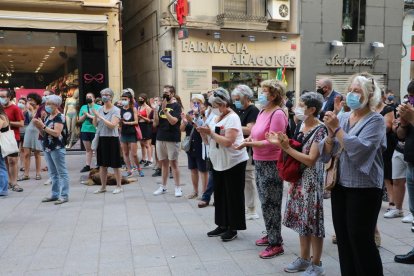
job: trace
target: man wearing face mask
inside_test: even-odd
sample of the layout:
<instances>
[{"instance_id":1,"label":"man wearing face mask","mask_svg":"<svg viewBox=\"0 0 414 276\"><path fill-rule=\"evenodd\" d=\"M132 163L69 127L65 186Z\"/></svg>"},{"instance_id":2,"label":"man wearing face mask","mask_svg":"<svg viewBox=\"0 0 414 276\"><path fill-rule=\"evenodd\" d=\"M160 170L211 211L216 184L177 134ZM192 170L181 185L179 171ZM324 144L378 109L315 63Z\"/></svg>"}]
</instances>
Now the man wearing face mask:
<instances>
[{"instance_id":1,"label":"man wearing face mask","mask_svg":"<svg viewBox=\"0 0 414 276\"><path fill-rule=\"evenodd\" d=\"M320 120L322 120L324 116L327 111L333 111L334 109L334 101L336 97L340 95L340 93L336 92L333 88L332 80L326 78L318 81L317 88L317 92L321 94L324 98L322 109L319 116Z\"/></svg>"},{"instance_id":2,"label":"man wearing face mask","mask_svg":"<svg viewBox=\"0 0 414 276\"><path fill-rule=\"evenodd\" d=\"M41 118L43 121L46 118L47 114L47 112L45 110L45 106L46 100L49 95L53 95L55 94L51 91L46 90L43 92L42 101L42 102L38 109L34 118ZM61 109L60 111L62 111Z\"/></svg>"},{"instance_id":3,"label":"man wearing face mask","mask_svg":"<svg viewBox=\"0 0 414 276\"><path fill-rule=\"evenodd\" d=\"M254 96L253 91L246 85L237 85L231 94L234 106L236 107L236 112L239 116L241 121L244 140L250 136L252 128L256 122L256 119L260 111L251 101ZM252 158L253 154L252 148L248 146L247 151L249 155L249 160L246 165L245 186L244 195L245 193L246 215L246 219L251 220L258 219L259 217L256 211L257 201L257 190L255 182L254 165Z\"/></svg>"},{"instance_id":4,"label":"man wearing face mask","mask_svg":"<svg viewBox=\"0 0 414 276\"><path fill-rule=\"evenodd\" d=\"M86 165L82 168L81 173L90 171L90 167L92 159L93 152L91 148L91 143L95 136L96 128L93 124L93 115L92 109L97 110L102 107L95 103L95 97L93 93L90 92L86 94L86 104L81 107L78 118L78 123L82 123L81 132L81 139L85 148L86 154Z\"/></svg>"},{"instance_id":5,"label":"man wearing face mask","mask_svg":"<svg viewBox=\"0 0 414 276\"><path fill-rule=\"evenodd\" d=\"M0 104L2 104L4 108L4 112L5 112L9 120L11 129L14 131L15 138L18 144L20 140L20 133L19 129L24 126L24 117L22 112L16 105L11 102L12 92L8 89L2 89L0 92ZM17 192L21 192L24 190L17 184L18 166L18 153L10 154L6 159L6 164L9 176L9 185L13 191Z\"/></svg>"},{"instance_id":6,"label":"man wearing face mask","mask_svg":"<svg viewBox=\"0 0 414 276\"><path fill-rule=\"evenodd\" d=\"M166 186L168 177L169 165L172 169L175 185L175 197L182 197L182 192L180 186L180 173L178 167L178 159L181 137L180 126L181 114L182 110L180 104L174 101L174 97L176 93L174 86L166 85L163 92L163 100L161 105L157 112L154 112L154 126L158 127L156 142L156 149L158 158L161 165L162 179L162 185L152 194L156 195L160 195L167 192Z\"/></svg>"}]
</instances>

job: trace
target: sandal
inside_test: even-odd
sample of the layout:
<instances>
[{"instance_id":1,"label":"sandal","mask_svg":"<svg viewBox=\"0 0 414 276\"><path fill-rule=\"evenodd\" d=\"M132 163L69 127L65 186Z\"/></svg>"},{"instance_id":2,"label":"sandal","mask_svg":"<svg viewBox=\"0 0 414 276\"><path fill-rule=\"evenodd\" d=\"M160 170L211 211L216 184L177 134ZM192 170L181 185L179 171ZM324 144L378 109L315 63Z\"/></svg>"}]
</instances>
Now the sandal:
<instances>
[{"instance_id":1,"label":"sandal","mask_svg":"<svg viewBox=\"0 0 414 276\"><path fill-rule=\"evenodd\" d=\"M204 208L208 206L209 204L209 202L204 201L200 201L198 204L198 208Z\"/></svg>"},{"instance_id":2,"label":"sandal","mask_svg":"<svg viewBox=\"0 0 414 276\"><path fill-rule=\"evenodd\" d=\"M20 172L24 172L24 168L22 168L24 167L20 168Z\"/></svg>"},{"instance_id":3,"label":"sandal","mask_svg":"<svg viewBox=\"0 0 414 276\"><path fill-rule=\"evenodd\" d=\"M23 181L28 180L31 178L28 176L23 176L25 175L21 176L16 180L19 181Z\"/></svg>"},{"instance_id":4,"label":"sandal","mask_svg":"<svg viewBox=\"0 0 414 276\"><path fill-rule=\"evenodd\" d=\"M187 199L193 199L198 197L198 193L196 192L194 192L188 196L187 195Z\"/></svg>"},{"instance_id":5,"label":"sandal","mask_svg":"<svg viewBox=\"0 0 414 276\"><path fill-rule=\"evenodd\" d=\"M42 167L42 171L46 172L47 170L48 172L48 167L47 166L43 168Z\"/></svg>"},{"instance_id":6,"label":"sandal","mask_svg":"<svg viewBox=\"0 0 414 276\"><path fill-rule=\"evenodd\" d=\"M36 175L35 180L41 180L41 175Z\"/></svg>"},{"instance_id":7,"label":"sandal","mask_svg":"<svg viewBox=\"0 0 414 276\"><path fill-rule=\"evenodd\" d=\"M22 188L17 184L13 184L15 185L10 184L12 191L17 192L23 192L23 188Z\"/></svg>"}]
</instances>

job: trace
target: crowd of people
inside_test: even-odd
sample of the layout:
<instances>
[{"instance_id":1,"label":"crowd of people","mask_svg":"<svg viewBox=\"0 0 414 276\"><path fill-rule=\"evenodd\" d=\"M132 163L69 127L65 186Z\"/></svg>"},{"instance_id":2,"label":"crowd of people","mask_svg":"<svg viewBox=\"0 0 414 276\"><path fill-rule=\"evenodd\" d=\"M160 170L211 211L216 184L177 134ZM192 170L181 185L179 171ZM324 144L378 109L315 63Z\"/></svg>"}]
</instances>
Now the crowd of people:
<instances>
[{"instance_id":1,"label":"crowd of people","mask_svg":"<svg viewBox=\"0 0 414 276\"><path fill-rule=\"evenodd\" d=\"M154 176L161 176L161 184L152 194L156 196L167 193L167 178L174 179L174 197L182 197L178 159L181 150L186 152L193 190L187 199L198 199L198 208L208 207L214 193L214 221L217 227L206 234L210 237L220 237L223 242L235 240L239 230L246 230L246 220L260 219L257 210L260 201L266 234L255 241L256 245L265 247L259 253L259 258L268 259L284 254L282 224L298 233L300 247L297 258L285 267L286 273L303 271L304 275L325 275L322 263L323 244L325 236L324 199L331 198L332 214L335 233L331 240L337 244L342 275L383 275L383 269L378 247L381 243L377 222L382 202L387 199L389 206L384 218L402 218L403 222L411 223L414 230L414 80L407 88L408 96L398 105L391 91L382 91L375 79L368 72L351 76L347 91L335 92L330 78L318 81L316 92L303 91L296 103L282 82L275 80L262 81L256 107L252 88L242 84L235 87L231 93L220 87L206 93L193 95L187 113L173 85L165 85L162 96L149 99L144 93L136 96L132 89L124 89L118 102L114 100L114 92L109 88L103 89L97 99L94 93L86 93L86 104L81 107L77 119L81 127L81 139L85 149L85 166L81 169L82 173L91 171L94 151L102 185L94 194L107 193L108 168L113 168L116 184L112 194L122 193L121 177L130 177L136 172L139 176L144 177L142 167L154 166ZM11 130L20 149L7 156L0 156L0 196L7 196L9 191L23 192L17 182L30 179L30 160L33 152L35 157L35 180L41 180L41 151L46 161L48 174L52 185L51 192L42 202L66 203L69 198L69 177L65 159L67 132L65 117L61 114L62 98L47 90L42 98L34 92L14 103L13 91L0 88L0 135ZM395 262L414 264L414 250L406 254L395 256ZM329 163L334 161L337 167L330 189L326 189ZM407 186L410 213L405 215L401 208ZM299 167L288 179L285 172L288 160ZM282 208L284 181L288 183L286 205ZM138 157L138 143L141 149L141 161ZM22 176L18 176L19 168L19 153Z\"/></svg>"}]
</instances>

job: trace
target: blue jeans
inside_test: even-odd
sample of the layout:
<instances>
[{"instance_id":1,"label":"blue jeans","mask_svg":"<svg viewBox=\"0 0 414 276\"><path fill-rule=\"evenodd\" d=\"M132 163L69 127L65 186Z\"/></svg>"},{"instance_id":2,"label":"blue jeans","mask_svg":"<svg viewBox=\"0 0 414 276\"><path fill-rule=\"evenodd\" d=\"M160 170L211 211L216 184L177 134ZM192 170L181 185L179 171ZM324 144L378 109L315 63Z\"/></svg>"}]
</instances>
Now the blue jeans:
<instances>
[{"instance_id":1,"label":"blue jeans","mask_svg":"<svg viewBox=\"0 0 414 276\"><path fill-rule=\"evenodd\" d=\"M44 152L45 159L47 163L48 167L48 174L52 181L52 195L51 197L55 199L58 198L64 199L68 199L69 185L69 178L65 160L66 150L64 149L58 149L48 152Z\"/></svg>"},{"instance_id":2,"label":"blue jeans","mask_svg":"<svg viewBox=\"0 0 414 276\"><path fill-rule=\"evenodd\" d=\"M208 177L208 182L206 191L203 193L202 197L202 201L209 203L211 199L211 197L214 191L214 184L212 175L212 171L210 169Z\"/></svg>"},{"instance_id":3,"label":"blue jeans","mask_svg":"<svg viewBox=\"0 0 414 276\"><path fill-rule=\"evenodd\" d=\"M7 196L8 194L8 174L4 159L0 152L0 196Z\"/></svg>"},{"instance_id":4,"label":"blue jeans","mask_svg":"<svg viewBox=\"0 0 414 276\"><path fill-rule=\"evenodd\" d=\"M406 181L407 189L408 193L409 205L410 212L414 215L414 164L408 162L407 164Z\"/></svg>"}]
</instances>

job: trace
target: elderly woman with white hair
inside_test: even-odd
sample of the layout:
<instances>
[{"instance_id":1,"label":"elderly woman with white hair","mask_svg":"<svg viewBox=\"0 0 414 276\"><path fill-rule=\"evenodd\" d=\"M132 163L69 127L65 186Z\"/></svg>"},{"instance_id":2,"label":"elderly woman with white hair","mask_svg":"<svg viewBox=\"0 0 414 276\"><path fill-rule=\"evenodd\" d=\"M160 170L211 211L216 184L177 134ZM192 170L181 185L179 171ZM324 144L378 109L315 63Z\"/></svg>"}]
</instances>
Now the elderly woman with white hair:
<instances>
[{"instance_id":1,"label":"elderly woman with white hair","mask_svg":"<svg viewBox=\"0 0 414 276\"><path fill-rule=\"evenodd\" d=\"M123 191L121 185L121 175L120 171L121 165L121 156L118 126L121 118L121 112L119 108L113 105L112 101L114 96L113 91L109 88L105 88L100 92L102 100L104 104L103 107L98 110L93 109L92 111L94 114L93 123L97 128L97 134L99 138L98 146L96 150L97 164L99 167L99 171L102 185L100 189L97 190L93 193L97 194L106 192L108 167L113 168L117 185L112 194L117 194Z\"/></svg>"},{"instance_id":2,"label":"elderly woman with white hair","mask_svg":"<svg viewBox=\"0 0 414 276\"><path fill-rule=\"evenodd\" d=\"M186 198L191 199L196 198L205 192L207 188L208 177L207 162L202 156L203 148L201 135L195 128L204 124L204 119L202 115L206 108L204 98L201 94L192 96L191 103L191 110L186 114L182 113L182 119L180 127L180 131L185 132L187 138L189 136L190 146L187 152L188 164L188 168L191 172L191 178L193 186L193 192ZM202 189L201 194L198 187L200 177L201 175Z\"/></svg>"},{"instance_id":3,"label":"elderly woman with white hair","mask_svg":"<svg viewBox=\"0 0 414 276\"><path fill-rule=\"evenodd\" d=\"M46 97L45 110L48 114L44 121L44 122L39 118L34 118L33 122L37 128L41 131L43 139L42 141L44 152L44 156L47 163L49 176L52 182L52 195L43 199L42 202L50 202L54 201L56 205L64 203L68 201L69 191L69 177L67 169L65 157L66 153L64 137L64 133L65 117L60 113L59 108L62 103L61 97L55 95L51 95Z\"/></svg>"},{"instance_id":4,"label":"elderly woman with white hair","mask_svg":"<svg viewBox=\"0 0 414 276\"><path fill-rule=\"evenodd\" d=\"M233 103L240 118L242 126L243 133L244 139L250 136L252 128L256 122L257 117L259 113L259 109L250 101L254 98L254 94L250 87L246 85L237 85L231 94ZM249 155L249 159L247 163L246 169L245 184L245 189L246 219L251 220L258 219L259 217L256 211L257 203L257 192L256 185L254 180L255 176L254 172L255 168L252 157L253 156L252 147L246 148Z\"/></svg>"},{"instance_id":5,"label":"elderly woman with white hair","mask_svg":"<svg viewBox=\"0 0 414 276\"><path fill-rule=\"evenodd\" d=\"M237 230L246 230L244 194L246 164L248 159L248 155L245 149L239 150L234 149L232 145L242 143L243 139L242 129L240 120L238 116L230 107L230 97L228 92L222 88L217 88L213 92L209 99L209 101L212 106L212 111L217 117L210 122L208 126L203 126L196 128L202 135L204 141L210 145L210 150L209 154L213 169L212 171L214 184L215 216L215 221L217 228L207 233L209 237L221 236L222 241L231 241L237 237Z\"/></svg>"},{"instance_id":6,"label":"elderly woman with white hair","mask_svg":"<svg viewBox=\"0 0 414 276\"><path fill-rule=\"evenodd\" d=\"M382 154L386 147L386 130L383 116L373 111L378 104L381 98L380 88L374 79L356 75L351 81L350 90L347 95L346 102L351 111L338 117L332 112L327 112L324 117L324 121L328 129L328 136L319 144L322 160L327 163L333 154L339 154L339 177L336 185L331 194L333 224L336 233L341 271L341 275L383 275L383 269L380 255L375 243L374 234L378 216L381 206L382 193L384 174Z\"/></svg>"}]
</instances>

